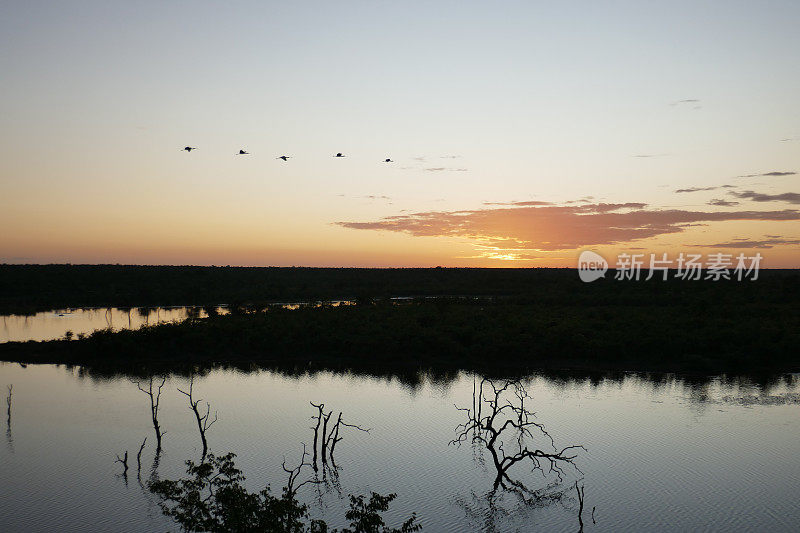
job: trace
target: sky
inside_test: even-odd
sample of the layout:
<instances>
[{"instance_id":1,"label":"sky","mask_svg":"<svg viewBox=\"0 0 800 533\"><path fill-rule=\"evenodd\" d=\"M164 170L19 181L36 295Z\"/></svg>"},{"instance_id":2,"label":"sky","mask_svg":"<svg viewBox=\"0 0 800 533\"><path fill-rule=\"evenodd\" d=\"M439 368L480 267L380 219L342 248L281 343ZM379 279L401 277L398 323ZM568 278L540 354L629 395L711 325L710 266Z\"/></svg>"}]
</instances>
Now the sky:
<instances>
[{"instance_id":1,"label":"sky","mask_svg":"<svg viewBox=\"0 0 800 533\"><path fill-rule=\"evenodd\" d=\"M32 2L0 2L0 263L84 263L388 267L433 266L541 267L574 266L580 252L589 248L612 260L620 253L763 255L762 266L800 268L800 2L789 1L448 2L112 1Z\"/></svg>"}]
</instances>

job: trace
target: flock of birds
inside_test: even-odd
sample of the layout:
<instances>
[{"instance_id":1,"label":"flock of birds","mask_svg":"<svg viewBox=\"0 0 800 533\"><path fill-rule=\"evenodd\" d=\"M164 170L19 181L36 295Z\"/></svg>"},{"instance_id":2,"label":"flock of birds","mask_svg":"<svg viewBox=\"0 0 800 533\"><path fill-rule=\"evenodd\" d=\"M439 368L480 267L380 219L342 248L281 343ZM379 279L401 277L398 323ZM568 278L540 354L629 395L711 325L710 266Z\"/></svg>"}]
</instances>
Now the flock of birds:
<instances>
[{"instance_id":1,"label":"flock of birds","mask_svg":"<svg viewBox=\"0 0 800 533\"><path fill-rule=\"evenodd\" d=\"M234 155L251 155L246 150L241 149ZM190 152L197 149L197 147L186 146L182 151ZM286 162L292 156L283 155L275 158L280 159ZM347 157L342 153L337 153L332 157L336 158L340 158ZM387 157L383 162L388 163L395 162Z\"/></svg>"}]
</instances>

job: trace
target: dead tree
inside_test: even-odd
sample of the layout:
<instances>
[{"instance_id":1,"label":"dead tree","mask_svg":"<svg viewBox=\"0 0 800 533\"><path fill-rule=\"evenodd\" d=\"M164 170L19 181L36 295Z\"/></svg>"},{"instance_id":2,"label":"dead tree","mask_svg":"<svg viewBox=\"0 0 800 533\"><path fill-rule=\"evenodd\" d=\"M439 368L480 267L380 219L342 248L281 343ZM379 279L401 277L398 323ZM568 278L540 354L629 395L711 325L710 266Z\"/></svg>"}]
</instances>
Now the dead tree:
<instances>
[{"instance_id":1,"label":"dead tree","mask_svg":"<svg viewBox=\"0 0 800 533\"><path fill-rule=\"evenodd\" d=\"M133 381L136 385L138 389L148 395L150 399L151 417L155 432L157 444L156 451L156 455L160 454L162 437L167 433L161 430L158 420L158 413L161 393L167 377L162 377L162 381L161 384L157 385L157 389L154 392L154 379L151 375L149 379L148 388L146 389L137 381Z\"/></svg>"},{"instance_id":2,"label":"dead tree","mask_svg":"<svg viewBox=\"0 0 800 533\"><path fill-rule=\"evenodd\" d=\"M7 405L7 426L9 430L11 426L12 399L13 391L13 384L8 385L8 395L6 399Z\"/></svg>"},{"instance_id":3,"label":"dead tree","mask_svg":"<svg viewBox=\"0 0 800 533\"><path fill-rule=\"evenodd\" d=\"M137 454L137 478L141 479L140 478L141 474L141 456L146 443L147 438L145 437L141 445Z\"/></svg>"},{"instance_id":4,"label":"dead tree","mask_svg":"<svg viewBox=\"0 0 800 533\"><path fill-rule=\"evenodd\" d=\"M332 463L335 465L334 451L337 443L341 441L342 437L339 436L341 427L348 427L356 429L363 432L369 432L369 429L360 427L359 425L345 423L342 419L342 412L340 412L337 421L331 429L323 447L329 447L329 455Z\"/></svg>"},{"instance_id":5,"label":"dead tree","mask_svg":"<svg viewBox=\"0 0 800 533\"><path fill-rule=\"evenodd\" d=\"M474 387L472 408L455 408L467 414L467 420L456 428L457 437L450 443L458 446L467 441L488 449L497 473L494 483L494 488L501 486L505 489L511 487L528 492L524 485L509 476L509 470L517 464L527 463L533 471L555 474L561 482L564 472L562 467L569 465L579 471L574 461L577 456L574 452L584 447L579 445L570 446L557 450L553 439L542 424L534 421L535 413L525 407L525 400L531 398L519 381L506 381L501 385L497 385L491 380L483 379L478 387ZM548 451L543 450L533 444L537 437L547 444Z\"/></svg>"},{"instance_id":6,"label":"dead tree","mask_svg":"<svg viewBox=\"0 0 800 533\"><path fill-rule=\"evenodd\" d=\"M322 439L321 450L322 461L324 465L327 461L327 443L328 439L327 434L327 426L333 411L329 411L323 418Z\"/></svg>"},{"instance_id":7,"label":"dead tree","mask_svg":"<svg viewBox=\"0 0 800 533\"><path fill-rule=\"evenodd\" d=\"M128 454L127 450L126 450L123 457L122 458L118 455L117 454L115 462L118 462L122 464L124 468L122 475L127 481L128 462L127 464L128 458Z\"/></svg>"},{"instance_id":8,"label":"dead tree","mask_svg":"<svg viewBox=\"0 0 800 533\"><path fill-rule=\"evenodd\" d=\"M323 417L324 403L319 404L315 404L310 401L310 405L318 409L318 414L311 419L316 419L316 425L312 429L314 430L313 451L313 457L312 466L315 472L318 470L317 456L318 442L318 436L321 423ZM324 434L323 437L324 440Z\"/></svg>"},{"instance_id":9,"label":"dead tree","mask_svg":"<svg viewBox=\"0 0 800 533\"><path fill-rule=\"evenodd\" d=\"M578 533L582 533L584 525L582 519L582 515L584 504L584 487L582 484L579 488L578 484L578 480L575 483L575 488L578 496L579 504L578 516L579 522L579 529Z\"/></svg>"},{"instance_id":10,"label":"dead tree","mask_svg":"<svg viewBox=\"0 0 800 533\"><path fill-rule=\"evenodd\" d=\"M326 454L328 434L327 426L333 411L329 411L326 415L324 412L324 403L319 404L309 403L318 410L318 414L311 419L316 419L316 425L311 429L314 429L313 456L312 466L316 472L318 470L317 463L317 459L318 455L317 450L320 450L323 465L328 463ZM319 435L320 425L322 425L322 430L321 439Z\"/></svg>"},{"instance_id":11,"label":"dead tree","mask_svg":"<svg viewBox=\"0 0 800 533\"><path fill-rule=\"evenodd\" d=\"M194 413L200 435L203 449L202 452L201 462L204 461L208 450L206 435L207 430L218 420L216 411L215 414L215 418L210 421L210 404L206 401L206 413L201 416L198 406L202 400L193 400L193 383L194 377L192 376L190 380L190 385L188 393L179 388L176 390L188 397L190 408Z\"/></svg>"},{"instance_id":12,"label":"dead tree","mask_svg":"<svg viewBox=\"0 0 800 533\"><path fill-rule=\"evenodd\" d=\"M306 445L304 443L300 462L297 466L291 469L287 467L285 457L282 463L282 467L285 472L288 473L288 478L285 490L288 495L294 497L297 491L303 486L310 483L320 483L316 478L310 478L303 481L296 485L297 480L302 472L303 467L313 466L305 460L309 455L306 449Z\"/></svg>"},{"instance_id":13,"label":"dead tree","mask_svg":"<svg viewBox=\"0 0 800 533\"><path fill-rule=\"evenodd\" d=\"M341 428L346 427L353 428L365 432L371 431L354 424L349 424L343 421L341 411L336 421L328 430L328 425L332 415L333 411L324 412L324 403L319 404L309 403L318 410L317 415L312 416L312 420L316 420L316 424L312 429L314 430L313 453L312 465L315 471L318 471L317 460L317 455L318 445L321 455L323 466L327 465L328 457L335 468L334 453L337 443L341 441L340 432ZM320 437L320 424L322 427L322 432Z\"/></svg>"}]
</instances>

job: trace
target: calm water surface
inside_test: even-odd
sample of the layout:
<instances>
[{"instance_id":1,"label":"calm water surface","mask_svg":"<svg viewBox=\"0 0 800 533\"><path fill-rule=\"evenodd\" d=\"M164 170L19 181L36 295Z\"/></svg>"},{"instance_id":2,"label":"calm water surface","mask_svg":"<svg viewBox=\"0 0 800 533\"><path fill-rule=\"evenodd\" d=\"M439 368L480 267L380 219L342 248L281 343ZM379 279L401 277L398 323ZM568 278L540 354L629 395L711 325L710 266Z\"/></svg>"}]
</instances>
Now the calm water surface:
<instances>
[{"instance_id":1,"label":"calm water surface","mask_svg":"<svg viewBox=\"0 0 800 533\"><path fill-rule=\"evenodd\" d=\"M31 340L42 341L61 339L70 331L75 338L80 334L88 335L97 330L108 329L116 331L127 329L138 329L144 326L170 322L178 322L186 320L190 313L196 313L197 318L206 318L208 315L205 308L194 306L176 306L174 307L120 308L110 307L65 309L40 312L30 315L0 315L0 343L15 341L22 342ZM270 305L280 306L289 309L297 309L300 305L319 304L318 302L294 302L290 303L278 302ZM347 300L335 300L327 303L334 306L352 304ZM228 314L227 306L216 306L215 311L219 314Z\"/></svg>"},{"instance_id":2,"label":"calm water surface","mask_svg":"<svg viewBox=\"0 0 800 533\"><path fill-rule=\"evenodd\" d=\"M576 461L582 473L568 470L562 484L551 487L550 493L566 490L566 497L536 506L525 506L509 493L490 494L494 475L481 450L448 445L464 415L453 406L471 406L474 376L466 374L445 382L423 376L413 385L394 379L323 372L293 377L270 371L243 372L219 369L195 379L195 397L209 401L220 418L207 434L212 452L233 451L252 491L270 483L275 494L286 481L280 462L295 463L313 438L310 401L322 402L349 421L372 429L369 433L348 430L336 448L340 487L305 486L299 496L310 505L310 515L341 527L348 493L398 493L387 518L392 526L415 511L426 531L578 531L577 502L572 486L577 478L585 485L584 531L797 531L800 523L800 389L798 376L788 376L767 388L717 378L701 386L672 378L650 379L636 375L594 380L532 376L524 380L539 421L545 424L559 447L579 443L587 448ZM0 363L0 393L13 383L12 422L0 445L0 531L169 531L177 529L137 480L135 455L144 436L149 438L143 454L143 479L149 477L154 458L153 433L149 418L149 400L127 377L97 378L75 368ZM200 440L185 398L176 391L188 384L187 377L168 376L161 403L161 424L166 433L157 472L162 479L182 477L186 458L198 459ZM534 491L558 480L520 468L514 477ZM126 483L113 459L127 449L132 467Z\"/></svg>"},{"instance_id":3,"label":"calm water surface","mask_svg":"<svg viewBox=\"0 0 800 533\"><path fill-rule=\"evenodd\" d=\"M63 338L69 330L76 336L80 334L90 334L96 330L109 328L115 331L123 329L137 329L146 325L185 320L190 312L196 309L200 317L207 317L206 312L200 308L186 307L167 307L124 309L110 307L108 308L83 308L56 310L37 313L33 315L0 315L0 343L12 341L43 341ZM226 312L225 308L217 308L221 312Z\"/></svg>"}]
</instances>

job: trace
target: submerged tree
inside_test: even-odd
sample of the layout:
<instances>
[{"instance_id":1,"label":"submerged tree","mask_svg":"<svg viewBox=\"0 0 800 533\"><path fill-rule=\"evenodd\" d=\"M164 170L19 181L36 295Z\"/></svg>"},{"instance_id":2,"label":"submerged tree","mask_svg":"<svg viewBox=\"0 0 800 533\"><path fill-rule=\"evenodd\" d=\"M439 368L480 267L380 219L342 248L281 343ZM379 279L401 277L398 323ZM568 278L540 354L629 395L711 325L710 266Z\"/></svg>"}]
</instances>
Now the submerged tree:
<instances>
[{"instance_id":1,"label":"submerged tree","mask_svg":"<svg viewBox=\"0 0 800 533\"><path fill-rule=\"evenodd\" d=\"M141 456L145 446L147 438L145 437L143 440L141 445L137 454L137 479L141 480Z\"/></svg>"},{"instance_id":2,"label":"submerged tree","mask_svg":"<svg viewBox=\"0 0 800 533\"><path fill-rule=\"evenodd\" d=\"M12 402L13 388L13 383L8 386L8 394L6 399L7 407L7 427L9 431L11 427Z\"/></svg>"},{"instance_id":3,"label":"submerged tree","mask_svg":"<svg viewBox=\"0 0 800 533\"><path fill-rule=\"evenodd\" d=\"M325 521L309 519L307 505L299 502L296 496L297 490L306 482L295 484L305 463L306 452L305 448L300 465L293 469L284 468L289 474L289 483L283 489L280 497L271 495L269 485L257 493L249 493L244 485L246 477L235 466L233 453L218 457L208 453L206 461L196 464L190 460L186 462L188 479L153 481L149 483L150 490L160 498L159 505L164 513L172 518L186 531L234 532L323 533L330 531ZM379 513L386 511L395 495L382 496L373 492L368 503L363 496L350 496L350 507L345 516L350 522L350 528L343 529L340 533L409 533L421 529L414 514L398 529L388 529Z\"/></svg>"},{"instance_id":4,"label":"submerged tree","mask_svg":"<svg viewBox=\"0 0 800 533\"><path fill-rule=\"evenodd\" d=\"M146 389L137 381L133 381L136 385L138 389L148 395L150 400L151 417L156 437L156 456L161 452L161 441L166 432L161 430L158 420L158 415L161 393L166 381L166 377L162 377L161 383L154 388L154 378L151 376L148 383L148 388Z\"/></svg>"},{"instance_id":5,"label":"submerged tree","mask_svg":"<svg viewBox=\"0 0 800 533\"><path fill-rule=\"evenodd\" d=\"M457 437L450 444L459 445L468 441L485 448L489 451L496 473L494 488L513 489L533 494L524 484L509 477L509 470L517 464L526 464L534 471L555 474L560 482L564 473L563 467L569 465L579 471L574 461L577 456L574 452L585 447L578 445L568 446L560 449L556 448L554 441L543 425L534 420L535 415L524 403L531 398L520 381L506 381L499 385L488 379L483 379L473 390L473 406L469 408L456 408L467 414L467 420L456 428ZM534 442L538 440L546 443L547 452Z\"/></svg>"},{"instance_id":6,"label":"submerged tree","mask_svg":"<svg viewBox=\"0 0 800 533\"><path fill-rule=\"evenodd\" d=\"M190 379L189 391L185 392L179 388L176 390L188 397L190 408L195 416L202 443L202 454L201 461L205 459L208 449L206 434L207 430L218 420L216 411L214 420L210 420L210 404L206 401L206 413L201 415L198 405L203 400L193 400L193 387L194 375Z\"/></svg>"},{"instance_id":7,"label":"submerged tree","mask_svg":"<svg viewBox=\"0 0 800 533\"><path fill-rule=\"evenodd\" d=\"M128 451L126 450L123 457L118 456L117 454L115 462L118 462L123 465L124 470L121 474L127 483L128 462Z\"/></svg>"},{"instance_id":8,"label":"submerged tree","mask_svg":"<svg viewBox=\"0 0 800 533\"><path fill-rule=\"evenodd\" d=\"M313 451L313 459L312 466L316 472L318 469L317 457L318 443L323 465L327 465L328 457L335 468L335 459L334 454L337 444L344 439L340 435L342 428L349 427L364 432L368 433L371 429L361 427L355 424L350 424L343 421L343 413L339 412L336 422L328 430L328 425L332 415L333 411L324 412L325 403L315 404L312 402L309 403L318 410L317 414L312 416L312 420L316 420L316 424L312 429L314 430Z\"/></svg>"}]
</instances>

